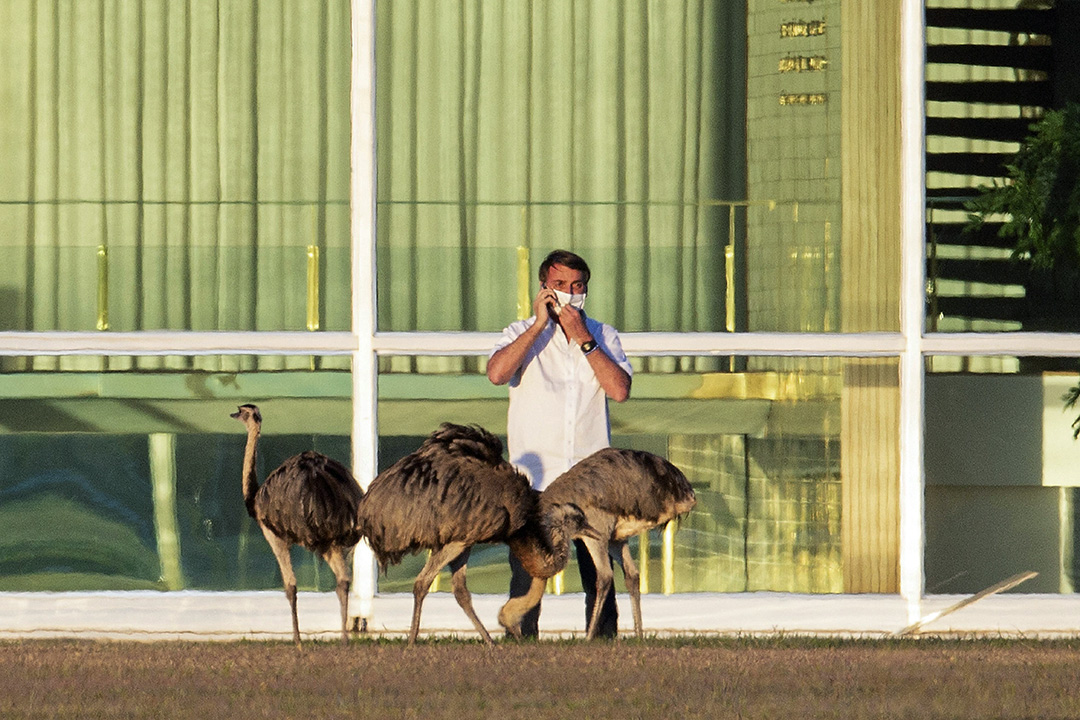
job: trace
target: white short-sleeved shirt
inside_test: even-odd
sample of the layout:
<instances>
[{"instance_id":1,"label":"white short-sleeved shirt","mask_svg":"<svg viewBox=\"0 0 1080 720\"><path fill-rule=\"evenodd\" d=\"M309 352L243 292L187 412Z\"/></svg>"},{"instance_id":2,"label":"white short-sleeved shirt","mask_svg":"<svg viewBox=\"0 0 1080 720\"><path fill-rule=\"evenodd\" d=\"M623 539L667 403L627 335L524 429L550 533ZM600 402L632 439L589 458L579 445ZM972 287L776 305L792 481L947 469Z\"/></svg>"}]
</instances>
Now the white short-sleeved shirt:
<instances>
[{"instance_id":1,"label":"white short-sleeved shirt","mask_svg":"<svg viewBox=\"0 0 1080 720\"><path fill-rule=\"evenodd\" d=\"M578 344L570 341L554 322L549 323L529 350L521 367L509 382L508 447L510 461L529 477L534 488L541 490L578 461L610 444L610 428L606 395ZM614 328L586 316L586 327L599 346L597 351L604 351L630 375L632 370ZM510 344L535 322L535 317L508 325L491 354Z\"/></svg>"}]
</instances>

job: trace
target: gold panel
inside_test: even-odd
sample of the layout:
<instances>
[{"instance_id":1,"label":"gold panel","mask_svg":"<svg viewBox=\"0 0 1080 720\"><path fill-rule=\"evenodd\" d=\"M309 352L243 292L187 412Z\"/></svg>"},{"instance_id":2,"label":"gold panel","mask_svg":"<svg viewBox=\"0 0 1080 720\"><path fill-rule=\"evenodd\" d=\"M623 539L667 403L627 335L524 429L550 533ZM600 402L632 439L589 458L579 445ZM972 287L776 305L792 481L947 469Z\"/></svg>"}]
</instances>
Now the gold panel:
<instances>
[{"instance_id":1,"label":"gold panel","mask_svg":"<svg viewBox=\"0 0 1080 720\"><path fill-rule=\"evenodd\" d=\"M801 37L820 36L825 34L826 24L825 20L788 22L782 24L780 33L782 38L792 38Z\"/></svg>"},{"instance_id":2,"label":"gold panel","mask_svg":"<svg viewBox=\"0 0 1080 720\"><path fill-rule=\"evenodd\" d=\"M783 73L822 72L826 70L828 66L828 59L824 56L819 55L817 56L788 56L780 59L778 65L778 72Z\"/></svg>"},{"instance_id":3,"label":"gold panel","mask_svg":"<svg viewBox=\"0 0 1080 720\"><path fill-rule=\"evenodd\" d=\"M827 102L827 93L797 93L795 94L781 94L779 98L779 104L787 106L792 105L822 105Z\"/></svg>"}]
</instances>

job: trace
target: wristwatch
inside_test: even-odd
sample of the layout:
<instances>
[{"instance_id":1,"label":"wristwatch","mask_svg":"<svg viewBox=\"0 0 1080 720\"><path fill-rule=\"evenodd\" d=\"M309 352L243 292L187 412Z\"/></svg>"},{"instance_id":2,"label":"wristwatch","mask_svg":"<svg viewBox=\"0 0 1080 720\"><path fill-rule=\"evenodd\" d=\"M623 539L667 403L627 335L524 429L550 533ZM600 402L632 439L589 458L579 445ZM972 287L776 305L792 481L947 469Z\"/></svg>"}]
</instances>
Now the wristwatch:
<instances>
[{"instance_id":1,"label":"wristwatch","mask_svg":"<svg viewBox=\"0 0 1080 720\"><path fill-rule=\"evenodd\" d=\"M581 344L580 348L584 355L588 355L592 352L597 349L597 342L593 339L589 339L589 340Z\"/></svg>"}]
</instances>

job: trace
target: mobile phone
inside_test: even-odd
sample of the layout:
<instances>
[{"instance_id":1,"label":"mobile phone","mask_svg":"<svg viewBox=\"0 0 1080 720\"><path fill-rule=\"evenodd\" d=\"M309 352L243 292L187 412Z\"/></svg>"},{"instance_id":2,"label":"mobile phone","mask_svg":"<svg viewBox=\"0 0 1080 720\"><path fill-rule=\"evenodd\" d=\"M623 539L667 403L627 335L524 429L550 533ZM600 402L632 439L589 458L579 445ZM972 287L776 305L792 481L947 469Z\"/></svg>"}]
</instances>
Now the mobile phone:
<instances>
[{"instance_id":1,"label":"mobile phone","mask_svg":"<svg viewBox=\"0 0 1080 720\"><path fill-rule=\"evenodd\" d=\"M557 323L562 307L557 298L552 297L551 302L546 305L550 319ZM546 285L542 287L546 289Z\"/></svg>"},{"instance_id":2,"label":"mobile phone","mask_svg":"<svg viewBox=\"0 0 1080 720\"><path fill-rule=\"evenodd\" d=\"M557 299L553 299L553 301L547 305L548 312L549 316L552 320L557 322L562 309L560 304Z\"/></svg>"}]
</instances>

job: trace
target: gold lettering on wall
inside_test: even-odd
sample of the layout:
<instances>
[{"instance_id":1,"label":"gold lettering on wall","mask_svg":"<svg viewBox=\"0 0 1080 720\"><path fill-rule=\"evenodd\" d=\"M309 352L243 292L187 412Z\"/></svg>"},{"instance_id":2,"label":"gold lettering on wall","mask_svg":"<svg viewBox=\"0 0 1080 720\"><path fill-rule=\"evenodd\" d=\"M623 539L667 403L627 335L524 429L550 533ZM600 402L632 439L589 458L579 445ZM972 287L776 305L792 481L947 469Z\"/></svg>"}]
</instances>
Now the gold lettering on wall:
<instances>
[{"instance_id":1,"label":"gold lettering on wall","mask_svg":"<svg viewBox=\"0 0 1080 720\"><path fill-rule=\"evenodd\" d=\"M789 56L780 59L778 67L779 73L802 72L821 72L827 69L828 63L826 56Z\"/></svg>"},{"instance_id":2,"label":"gold lettering on wall","mask_svg":"<svg viewBox=\"0 0 1080 720\"><path fill-rule=\"evenodd\" d=\"M827 97L827 93L796 93L792 94L781 94L779 98L779 105L822 105L826 103Z\"/></svg>"},{"instance_id":3,"label":"gold lettering on wall","mask_svg":"<svg viewBox=\"0 0 1080 720\"><path fill-rule=\"evenodd\" d=\"M781 38L790 38L801 37L820 36L825 34L826 24L825 20L819 20L815 21L800 21L784 23L781 25L780 34Z\"/></svg>"}]
</instances>

